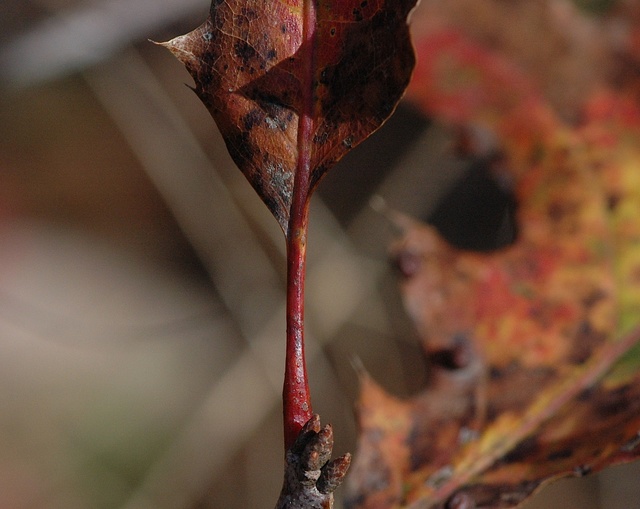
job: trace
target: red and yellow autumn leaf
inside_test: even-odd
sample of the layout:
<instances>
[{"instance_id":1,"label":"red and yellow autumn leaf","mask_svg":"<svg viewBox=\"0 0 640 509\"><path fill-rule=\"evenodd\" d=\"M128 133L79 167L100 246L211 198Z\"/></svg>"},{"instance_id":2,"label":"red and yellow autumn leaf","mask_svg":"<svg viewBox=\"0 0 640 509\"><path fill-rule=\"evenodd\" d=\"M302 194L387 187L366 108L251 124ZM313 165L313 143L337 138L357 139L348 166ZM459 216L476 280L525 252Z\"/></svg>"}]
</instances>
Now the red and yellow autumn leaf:
<instances>
[{"instance_id":1,"label":"red and yellow autumn leaf","mask_svg":"<svg viewBox=\"0 0 640 509\"><path fill-rule=\"evenodd\" d=\"M359 409L361 437L347 497L349 508L515 507L545 481L563 475L580 475L640 456L640 318L640 108L629 87L595 93L584 108L583 123L572 125L561 119L528 77L498 54L453 30L430 32L418 45L418 66L409 97L429 114L453 124L480 124L493 131L501 144L502 157L493 170L512 180L517 201L518 238L513 245L489 254L466 252L450 246L432 228L396 214L396 220L406 231L393 249L400 265L409 259L412 269L400 288L409 314L415 323L433 367L431 383L425 392L405 402L387 394L365 375Z\"/></svg>"}]
</instances>

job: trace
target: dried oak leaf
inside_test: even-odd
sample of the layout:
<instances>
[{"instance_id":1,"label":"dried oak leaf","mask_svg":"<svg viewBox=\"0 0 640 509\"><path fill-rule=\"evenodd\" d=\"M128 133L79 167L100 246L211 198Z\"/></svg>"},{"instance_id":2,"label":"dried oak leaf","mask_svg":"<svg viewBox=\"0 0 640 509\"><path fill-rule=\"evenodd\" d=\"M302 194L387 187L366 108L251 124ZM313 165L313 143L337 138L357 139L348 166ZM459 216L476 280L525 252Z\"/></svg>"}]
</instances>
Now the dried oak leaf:
<instances>
[{"instance_id":1,"label":"dried oak leaf","mask_svg":"<svg viewBox=\"0 0 640 509\"><path fill-rule=\"evenodd\" d=\"M510 247L488 254L465 252L448 245L433 229L401 216L395 218L406 230L393 252L406 277L402 283L403 298L433 366L430 386L421 394L404 402L387 394L365 375L359 407L361 435L347 495L348 508L506 508L518 505L545 481L565 475L580 475L640 456L640 170L640 109L631 97L611 92L595 95L585 109L585 122L578 127L565 125L527 83L506 88L501 99L495 82L514 83L503 71L508 64L488 52L475 59L465 59L464 40L450 37L440 47L456 50L440 57L447 63L444 75L478 75L478 100L461 115L455 100L453 112L430 97L421 97L414 84L414 99L441 109L445 118L482 123L494 130L502 144L502 156L494 169L502 179L512 180L517 201L518 240ZM423 75L419 65L415 77L430 76L425 95L444 88L437 72ZM509 101L515 94L524 100Z\"/></svg>"},{"instance_id":2,"label":"dried oak leaf","mask_svg":"<svg viewBox=\"0 0 640 509\"><path fill-rule=\"evenodd\" d=\"M307 198L326 171L346 153L367 137L390 116L407 85L415 62L407 25L407 17L417 0L257 0L249 2L240 0L213 0L208 20L194 31L164 43L186 67L195 80L195 91L207 107L218 125L233 159L276 218L286 234L295 185L303 185Z\"/></svg>"}]
</instances>

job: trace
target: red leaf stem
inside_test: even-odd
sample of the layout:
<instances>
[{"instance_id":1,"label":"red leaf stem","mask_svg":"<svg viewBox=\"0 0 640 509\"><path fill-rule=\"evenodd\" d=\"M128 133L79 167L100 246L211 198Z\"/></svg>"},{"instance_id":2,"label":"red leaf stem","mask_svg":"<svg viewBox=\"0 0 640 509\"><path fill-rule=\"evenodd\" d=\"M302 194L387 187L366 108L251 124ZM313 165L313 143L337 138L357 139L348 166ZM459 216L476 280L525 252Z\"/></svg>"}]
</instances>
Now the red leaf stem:
<instances>
[{"instance_id":1,"label":"red leaf stem","mask_svg":"<svg viewBox=\"0 0 640 509\"><path fill-rule=\"evenodd\" d=\"M299 122L298 143L299 150L294 181L292 202L287 233L287 330L285 371L283 391L283 405L285 450L289 449L294 443L301 429L312 416L312 411L304 351L304 288L306 261L306 247L308 228L308 215L310 191L312 138L315 128L314 122L315 96L314 89L316 10L315 2L305 2L303 20L303 47L306 51L302 90L303 94L302 109Z\"/></svg>"}]
</instances>

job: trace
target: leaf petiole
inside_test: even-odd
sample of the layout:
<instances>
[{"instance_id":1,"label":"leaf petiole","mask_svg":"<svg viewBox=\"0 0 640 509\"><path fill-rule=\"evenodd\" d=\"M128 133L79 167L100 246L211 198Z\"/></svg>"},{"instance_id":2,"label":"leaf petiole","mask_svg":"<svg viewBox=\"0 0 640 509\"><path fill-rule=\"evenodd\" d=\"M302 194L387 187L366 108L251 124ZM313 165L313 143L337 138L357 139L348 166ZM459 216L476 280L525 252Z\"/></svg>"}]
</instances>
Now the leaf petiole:
<instances>
[{"instance_id":1,"label":"leaf petiole","mask_svg":"<svg viewBox=\"0 0 640 509\"><path fill-rule=\"evenodd\" d=\"M301 108L298 126L298 151L293 189L293 193L286 236L287 248L287 304L286 355L283 394L283 405L285 452L294 444L302 428L313 415L307 376L304 348L304 289L306 262L306 248L308 228L309 200L311 195L312 143L316 102L314 85L316 28L317 30L316 6L314 1L305 2L302 19L303 35L302 54L304 63L302 77L303 83Z\"/></svg>"},{"instance_id":2,"label":"leaf petiole","mask_svg":"<svg viewBox=\"0 0 640 509\"><path fill-rule=\"evenodd\" d=\"M299 207L293 208L289 223L290 227L287 236L287 296L286 329L286 355L283 394L283 405L285 452L293 445L303 426L313 416L307 376L304 346L304 290L306 259L306 245L308 225L308 200L305 199Z\"/></svg>"}]
</instances>

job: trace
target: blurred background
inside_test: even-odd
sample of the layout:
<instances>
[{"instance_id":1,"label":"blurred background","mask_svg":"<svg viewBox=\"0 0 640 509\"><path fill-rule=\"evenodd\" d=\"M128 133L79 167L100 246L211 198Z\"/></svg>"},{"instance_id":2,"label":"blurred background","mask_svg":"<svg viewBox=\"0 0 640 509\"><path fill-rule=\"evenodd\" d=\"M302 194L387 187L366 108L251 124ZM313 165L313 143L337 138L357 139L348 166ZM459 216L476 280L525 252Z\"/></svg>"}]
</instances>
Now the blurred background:
<instances>
[{"instance_id":1,"label":"blurred background","mask_svg":"<svg viewBox=\"0 0 640 509\"><path fill-rule=\"evenodd\" d=\"M4 0L0 6L0 506L4 509L193 509L273 507L282 478L281 384L284 359L284 242L278 226L228 156L212 119L186 84L192 83L185 70L168 52L147 40L166 40L196 28L208 15L208 0ZM307 291L307 353L314 407L336 429L336 454L355 450L354 404L358 393L357 364L369 371L388 390L399 395L413 394L424 385L426 369L417 337L402 308L386 249L394 234L387 220L368 206L371 196L382 195L390 205L416 217L433 219L452 240L471 237L456 230L446 211L464 206L453 196L475 190L498 207L496 217L503 218L510 204L508 195L496 201L492 183L469 172L472 165L454 155L454 133L427 120L408 105L401 105L393 119L330 172L313 200ZM526 508L638 508L637 467L616 467L600 476L555 484ZM497 223L474 235L471 247L489 249L514 237Z\"/></svg>"}]
</instances>

